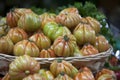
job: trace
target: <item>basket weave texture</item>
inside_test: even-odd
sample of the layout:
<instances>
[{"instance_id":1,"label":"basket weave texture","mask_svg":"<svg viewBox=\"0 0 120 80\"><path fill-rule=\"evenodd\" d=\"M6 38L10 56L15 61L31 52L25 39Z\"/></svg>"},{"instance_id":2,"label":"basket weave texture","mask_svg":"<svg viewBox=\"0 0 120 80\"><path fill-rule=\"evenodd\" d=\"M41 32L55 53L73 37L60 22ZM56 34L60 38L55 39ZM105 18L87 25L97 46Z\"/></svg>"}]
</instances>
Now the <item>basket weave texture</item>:
<instances>
[{"instance_id":1,"label":"basket weave texture","mask_svg":"<svg viewBox=\"0 0 120 80\"><path fill-rule=\"evenodd\" d=\"M111 46L107 51L99 53L95 55L86 56L78 57L64 57L50 58L33 58L36 60L41 64L41 67L45 68L49 67L50 64L55 60L61 59L67 61L71 63L76 67L79 69L81 66L86 66L90 68L93 72L97 72L103 68L105 62L112 53L113 52L113 48ZM8 72L9 66L9 65L16 57L17 56L13 56L0 53L0 74L4 75Z\"/></svg>"}]
</instances>

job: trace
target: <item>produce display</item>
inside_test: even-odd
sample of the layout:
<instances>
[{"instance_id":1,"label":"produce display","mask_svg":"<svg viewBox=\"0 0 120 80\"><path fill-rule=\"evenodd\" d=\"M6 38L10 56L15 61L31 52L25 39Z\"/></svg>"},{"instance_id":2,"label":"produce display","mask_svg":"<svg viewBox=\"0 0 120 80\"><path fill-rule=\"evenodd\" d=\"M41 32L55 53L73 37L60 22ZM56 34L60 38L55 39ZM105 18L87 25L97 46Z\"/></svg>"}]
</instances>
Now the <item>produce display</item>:
<instances>
[{"instance_id":1,"label":"produce display","mask_svg":"<svg viewBox=\"0 0 120 80\"><path fill-rule=\"evenodd\" d=\"M94 75L90 69L88 67L84 66L79 68L80 69L75 68L72 64L66 61L62 60L54 61L50 64L50 68L46 69L44 69L40 68L40 66L39 62L37 62L34 58L27 55L22 55L24 56L20 56L17 58L12 62L11 63L9 67L10 68L8 73L4 76L2 80L116 80L116 78L115 73L111 70L103 68L103 69L98 72L98 73Z\"/></svg>"},{"instance_id":2,"label":"produce display","mask_svg":"<svg viewBox=\"0 0 120 80\"><path fill-rule=\"evenodd\" d=\"M107 51L110 47L110 45L108 41L104 36L99 33L100 31L100 22L96 19L92 17L88 16L89 17L83 17L79 14L79 10L77 8L73 7L69 7L62 10L61 10L59 14L51 13L44 13L40 15L37 14L30 9L22 8L15 8L11 10L7 13L6 20L6 24L10 27L7 34L3 36L0 38L1 41L4 36L11 40L9 40L5 41L7 46L6 48L3 48L6 50L2 50L2 47L0 48L0 52L4 54L4 53L7 54L5 51L9 51L8 53L9 55L9 53L14 56L21 56L25 54L26 54L33 57L40 57L41 53L42 50L45 49L47 50L48 48L52 47L53 51L56 56L52 56L55 57L74 57L75 49L77 46L80 53L80 56L82 52L82 56L88 56L87 54L91 55L95 54L99 54L101 52ZM2 40L0 46L5 45L5 42L3 45L3 42ZM88 46L85 44L88 44L92 46L86 47L84 46ZM7 48L8 47L11 50L7 50ZM48 53L48 54L52 55L49 53Z\"/></svg>"},{"instance_id":3,"label":"produce display","mask_svg":"<svg viewBox=\"0 0 120 80\"><path fill-rule=\"evenodd\" d=\"M58 14L45 12L41 14L38 14L31 9L23 8L14 8L10 10L4 18L0 19L0 54L10 55L11 56L15 57L15 59L9 64L9 68L8 72L4 77L2 80L116 80L116 78L115 74L112 70L106 69L101 69L96 72L96 74L94 74L90 68L86 66L82 65L77 67L72 64L72 61L71 63L61 59L57 59L57 58L70 58L74 59L74 57L87 57L95 55L100 54L103 52L105 52L111 48L111 45L105 36L101 34L101 30L103 26L99 20L91 16L84 16L80 13L78 8L72 6L61 10ZM54 61L50 63L49 68L45 69L46 68L41 68L41 63L43 63L36 60L37 59L45 59L43 58L51 59L55 58L58 60L54 60Z\"/></svg>"}]
</instances>

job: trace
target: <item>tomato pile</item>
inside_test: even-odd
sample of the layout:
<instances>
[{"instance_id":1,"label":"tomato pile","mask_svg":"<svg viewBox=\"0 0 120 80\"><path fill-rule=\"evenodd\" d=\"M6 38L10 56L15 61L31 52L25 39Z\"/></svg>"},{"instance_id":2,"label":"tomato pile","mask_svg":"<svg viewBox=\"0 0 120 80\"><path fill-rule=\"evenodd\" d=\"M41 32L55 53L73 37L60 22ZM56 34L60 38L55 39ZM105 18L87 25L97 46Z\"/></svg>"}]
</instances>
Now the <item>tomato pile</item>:
<instances>
[{"instance_id":1,"label":"tomato pile","mask_svg":"<svg viewBox=\"0 0 120 80\"><path fill-rule=\"evenodd\" d=\"M104 36L99 33L100 31L101 26L100 22L93 18L89 16L87 17L82 17L79 13L78 9L74 7L70 7L72 8L67 8L62 10L59 14L51 13L44 13L40 15L38 15L30 9L22 8L15 8L10 10L5 17L0 20L0 24L1 28L0 30L1 34L0 41L0 53L17 56L21 56L25 54L30 56L33 57L49 58L52 57L74 57L76 54L80 56L87 56L91 55L98 54L107 50L110 48L110 45L108 41Z\"/></svg>"},{"instance_id":2,"label":"tomato pile","mask_svg":"<svg viewBox=\"0 0 120 80\"><path fill-rule=\"evenodd\" d=\"M9 80L8 78L10 78L10 80L38 80L38 79L43 80L82 80L86 79L89 80L96 80L111 79L115 80L115 76L113 71L107 69L106 71L102 70L97 74L97 77L94 76L90 69L85 66L80 68L79 70L70 63L62 60L60 61L55 61L51 63L50 68L51 69L46 70L40 68L40 64L32 57L43 58L69 57L80 56L86 56L98 54L102 52L107 51L110 47L110 45L108 41L104 36L100 34L101 25L100 22L93 18L89 16L85 17L82 17L79 13L78 9L74 7L70 7L72 8L67 8L62 10L59 14L51 13L44 13L40 15L37 14L30 9L22 8L15 8L10 10L5 17L0 20L0 53L9 55L16 56L16 58L9 66L9 71L6 75L3 80Z\"/></svg>"},{"instance_id":3,"label":"tomato pile","mask_svg":"<svg viewBox=\"0 0 120 80\"><path fill-rule=\"evenodd\" d=\"M87 67L86 66L80 67L80 69L75 68L72 64L66 61L62 60L54 60L50 65L49 69L45 69L40 66L39 62L37 62L34 58L27 55L23 55L18 57L10 64L8 73L4 76L3 80L116 80L116 78L115 74L112 70L106 69L105 68L101 70L98 72L96 73L98 74L93 75L92 71Z\"/></svg>"}]
</instances>

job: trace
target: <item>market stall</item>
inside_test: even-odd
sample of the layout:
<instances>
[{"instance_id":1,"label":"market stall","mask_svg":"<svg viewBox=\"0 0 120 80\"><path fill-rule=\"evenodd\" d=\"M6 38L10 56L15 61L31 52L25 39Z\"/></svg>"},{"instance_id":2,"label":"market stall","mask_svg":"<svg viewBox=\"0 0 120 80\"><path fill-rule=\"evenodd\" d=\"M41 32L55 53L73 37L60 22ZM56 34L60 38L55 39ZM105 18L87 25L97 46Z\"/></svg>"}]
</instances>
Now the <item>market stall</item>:
<instances>
[{"instance_id":1,"label":"market stall","mask_svg":"<svg viewBox=\"0 0 120 80\"><path fill-rule=\"evenodd\" d=\"M115 51L114 38L112 33L109 27L109 24L105 15L97 9L96 5L90 2L85 1L84 5L82 2L75 2L74 4L58 7L55 9L40 8L33 6L35 7L25 8L13 8L9 10L5 17L1 17L0 22L0 73L3 77L2 80L58 80L94 80L119 80L119 75L117 71L119 71L119 60L118 56L114 55Z\"/></svg>"}]
</instances>

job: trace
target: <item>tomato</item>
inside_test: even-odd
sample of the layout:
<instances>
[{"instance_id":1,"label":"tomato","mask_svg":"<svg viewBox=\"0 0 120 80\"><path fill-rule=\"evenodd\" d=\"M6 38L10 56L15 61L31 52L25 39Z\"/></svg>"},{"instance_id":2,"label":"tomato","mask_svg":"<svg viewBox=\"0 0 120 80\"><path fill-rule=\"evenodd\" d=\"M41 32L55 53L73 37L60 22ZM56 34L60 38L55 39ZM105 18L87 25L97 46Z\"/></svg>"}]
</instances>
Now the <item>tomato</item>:
<instances>
[{"instance_id":1,"label":"tomato","mask_svg":"<svg viewBox=\"0 0 120 80\"><path fill-rule=\"evenodd\" d=\"M8 74L10 75L11 80L21 80L25 77L29 75L34 74L38 72L40 68L40 66L39 62L38 62L33 58L27 55L23 55L23 56L18 57L13 61L10 63L9 68Z\"/></svg>"},{"instance_id":2,"label":"tomato","mask_svg":"<svg viewBox=\"0 0 120 80\"><path fill-rule=\"evenodd\" d=\"M14 55L17 56L21 56L26 54L27 55L34 57L38 57L39 55L39 51L40 53L39 49L35 43L31 41L27 40L21 40L23 41L19 41L19 42L15 44L14 49Z\"/></svg>"},{"instance_id":3,"label":"tomato","mask_svg":"<svg viewBox=\"0 0 120 80\"><path fill-rule=\"evenodd\" d=\"M67 34L71 34L70 30L66 27L58 24L55 22L49 22L47 23L46 23L43 29L44 34L47 36L53 41L60 36Z\"/></svg>"}]
</instances>

